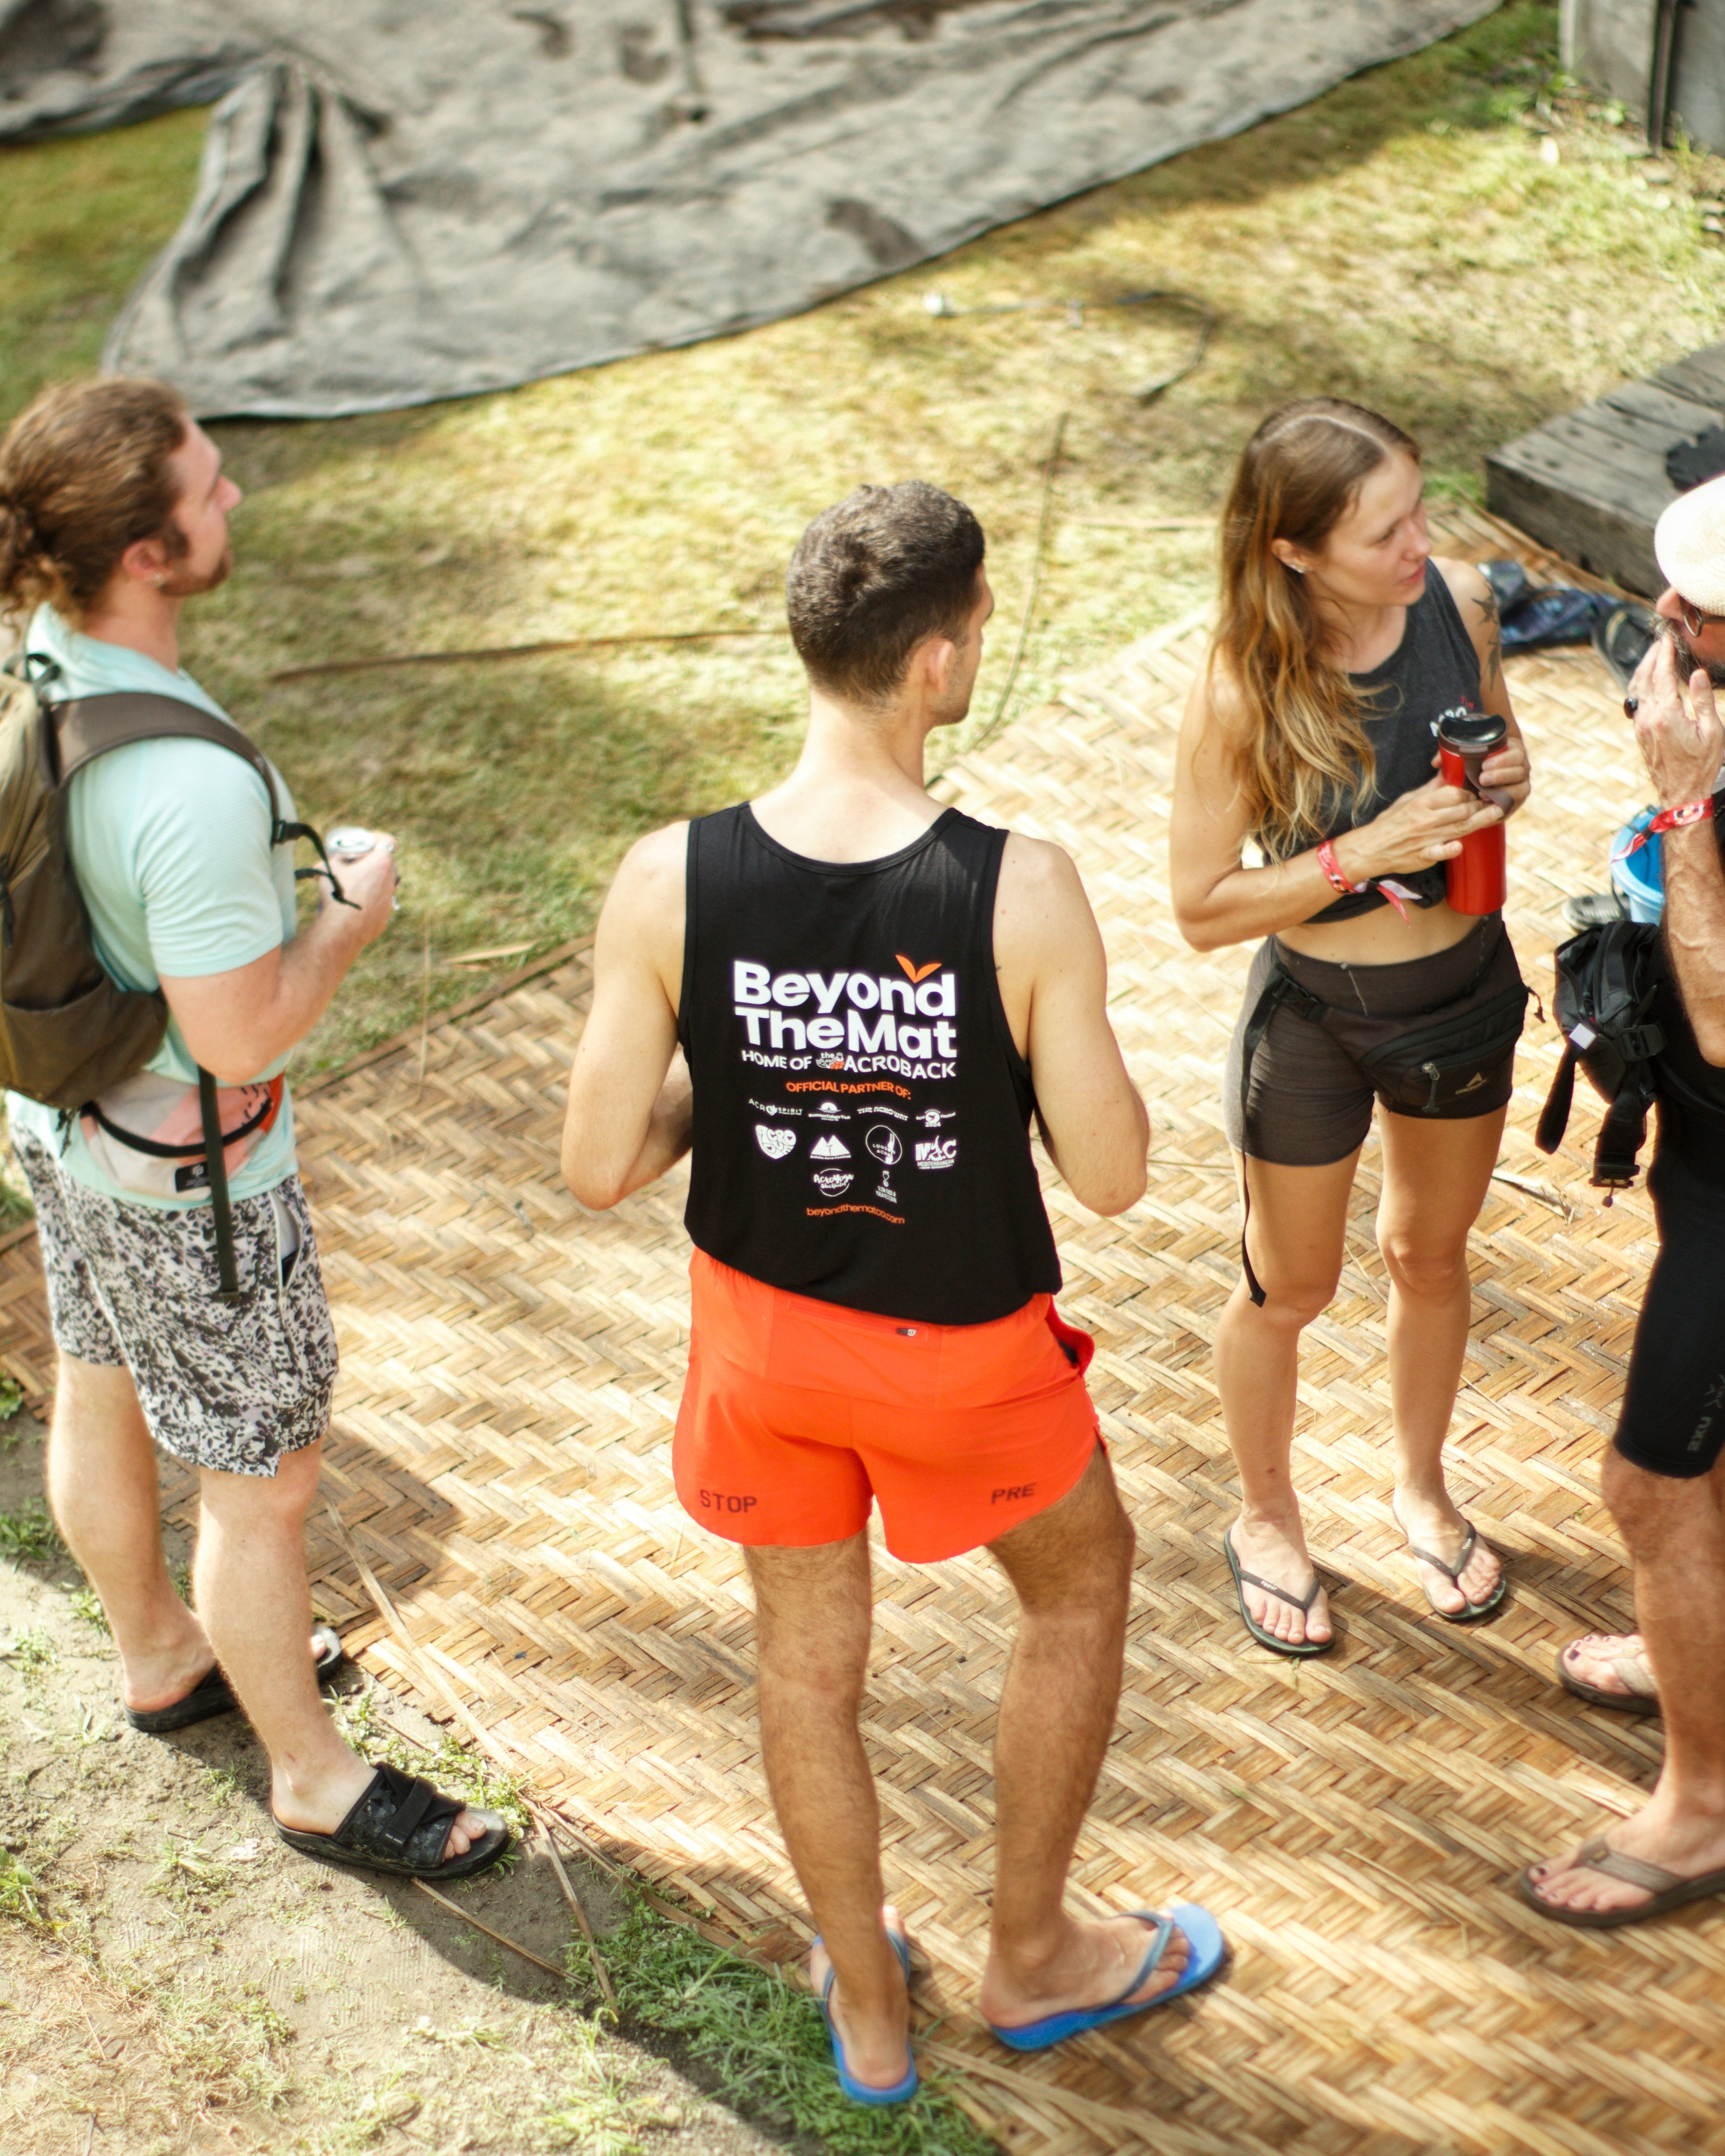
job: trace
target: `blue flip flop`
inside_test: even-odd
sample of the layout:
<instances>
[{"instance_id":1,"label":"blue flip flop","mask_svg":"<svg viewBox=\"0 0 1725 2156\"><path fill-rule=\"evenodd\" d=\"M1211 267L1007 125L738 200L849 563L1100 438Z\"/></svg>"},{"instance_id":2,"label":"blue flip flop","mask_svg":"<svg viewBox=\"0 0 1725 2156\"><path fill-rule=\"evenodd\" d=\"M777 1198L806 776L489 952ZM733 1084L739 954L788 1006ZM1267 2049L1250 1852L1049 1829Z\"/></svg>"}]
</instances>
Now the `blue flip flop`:
<instances>
[{"instance_id":1,"label":"blue flip flop","mask_svg":"<svg viewBox=\"0 0 1725 2156\"><path fill-rule=\"evenodd\" d=\"M1147 1910L1131 1913L1153 1928L1153 1935L1140 1966L1116 2002L1095 2008L1068 2010L1024 2025L1009 2027L989 2024L993 2034L1007 2046L1021 2052L1041 2050L1081 2034L1168 2003L1209 1980L1219 1969L1226 1955L1225 1940L1214 1918L1199 1905L1175 1904L1164 1917ZM1132 1996L1152 1976L1174 1929L1178 1928L1189 1945L1187 1964L1177 1983L1147 1999L1134 2002Z\"/></svg>"},{"instance_id":2,"label":"blue flip flop","mask_svg":"<svg viewBox=\"0 0 1725 2156\"><path fill-rule=\"evenodd\" d=\"M881 2087L859 2082L850 2075L842 2042L830 2013L830 2002L837 1973L830 1966L819 1996L820 2010L827 2028L841 2089L849 2098L862 2105L878 2107L904 2103L916 2094L919 2084L916 2066L907 2048L907 2071L901 2081L890 2087ZM911 1956L907 1940L899 1933L889 1932L887 1937L904 1972L907 1991L911 1982ZM814 1943L818 1946L823 1943L818 1935Z\"/></svg>"}]
</instances>

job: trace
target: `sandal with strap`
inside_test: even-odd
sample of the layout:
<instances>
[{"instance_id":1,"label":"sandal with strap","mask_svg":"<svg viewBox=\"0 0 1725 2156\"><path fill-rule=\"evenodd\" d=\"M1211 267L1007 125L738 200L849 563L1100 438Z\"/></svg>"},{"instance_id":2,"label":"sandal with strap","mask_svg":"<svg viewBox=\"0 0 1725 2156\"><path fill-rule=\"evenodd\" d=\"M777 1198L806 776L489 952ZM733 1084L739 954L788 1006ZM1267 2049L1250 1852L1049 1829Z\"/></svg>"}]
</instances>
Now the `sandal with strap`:
<instances>
[{"instance_id":1,"label":"sandal with strap","mask_svg":"<svg viewBox=\"0 0 1725 2156\"><path fill-rule=\"evenodd\" d=\"M1552 1903L1538 1892L1529 1868L1520 1875L1517 1883L1521 1897L1539 1912L1559 1922L1584 1928L1612 1928L1652 1919L1689 1902L1725 1892L1725 1868L1688 1878L1615 1850L1602 1837L1582 1846L1572 1866L1601 1873L1646 1890L1651 1898L1630 1907L1588 1910Z\"/></svg>"},{"instance_id":2,"label":"sandal with strap","mask_svg":"<svg viewBox=\"0 0 1725 2156\"><path fill-rule=\"evenodd\" d=\"M1476 1603L1465 1599L1465 1608L1458 1612L1440 1609L1426 1590L1428 1602L1433 1613L1445 1621L1460 1625L1478 1622L1494 1613L1503 1603L1508 1587L1507 1571L1502 1572L1493 1590L1483 1602ZM1409 1543L1407 1551L1415 1560L1432 1565L1459 1587L1460 1576L1466 1571L1480 1540L1475 1527L1469 1522L1460 1555L1454 1567L1435 1553Z\"/></svg>"},{"instance_id":3,"label":"sandal with strap","mask_svg":"<svg viewBox=\"0 0 1725 2156\"><path fill-rule=\"evenodd\" d=\"M1564 1687L1589 1703L1625 1713L1650 1714L1660 1712L1659 1695L1644 1658L1629 1656L1610 1658L1610 1666L1627 1689L1620 1693L1591 1684L1574 1675L1568 1667L1567 1656L1587 1639L1624 1636L1620 1635L1588 1635L1570 1641L1558 1652L1556 1666L1558 1678Z\"/></svg>"},{"instance_id":4,"label":"sandal with strap","mask_svg":"<svg viewBox=\"0 0 1725 2156\"><path fill-rule=\"evenodd\" d=\"M380 1873L440 1880L470 1876L498 1861L513 1839L502 1818L439 1792L432 1783L383 1763L377 1766L372 1781L332 1834L290 1828L271 1815L278 1836L291 1848L319 1860ZM464 1854L444 1859L449 1827L470 1808L486 1824L485 1832Z\"/></svg>"},{"instance_id":5,"label":"sandal with strap","mask_svg":"<svg viewBox=\"0 0 1725 2156\"><path fill-rule=\"evenodd\" d=\"M1246 1607L1244 1589L1250 1584L1308 1614L1323 1586L1314 1568L1313 1585L1304 1598L1241 1568L1231 1543L1231 1532L1224 1531L1223 1545L1239 1599L1240 1613L1251 1637L1275 1653L1291 1657L1308 1658L1329 1652L1336 1643L1333 1630L1330 1639L1322 1641L1306 1640L1296 1643L1279 1638L1254 1620Z\"/></svg>"},{"instance_id":6,"label":"sandal with strap","mask_svg":"<svg viewBox=\"0 0 1725 2156\"><path fill-rule=\"evenodd\" d=\"M837 1972L829 1965L819 1995L819 2005L826 2027L839 2084L845 2097L860 2104L875 2107L894 2106L910 2101L918 2092L919 2077L914 2056L906 2044L906 2070L897 2083L886 2087L859 2082L851 2072L845 2046L831 2011ZM887 1928L886 1938L903 1971L907 1992L911 1980L911 1958L908 1938L901 1928ZM824 1945L818 1934L814 1945Z\"/></svg>"},{"instance_id":7,"label":"sandal with strap","mask_svg":"<svg viewBox=\"0 0 1725 2156\"><path fill-rule=\"evenodd\" d=\"M1097 2007L1065 2010L1025 2025L988 2025L997 2040L1021 2053L1045 2049L1072 2037L1172 2002L1211 1979L1222 1966L1228 1952L1223 1933L1211 1913L1199 1905L1173 1904L1165 1916L1149 1910L1130 1912L1134 1920L1149 1928L1149 1938L1138 1969L1123 1992L1114 2000ZM1187 1962L1174 1984L1142 2000L1133 1997L1152 1977L1171 1938L1178 1932L1187 1944Z\"/></svg>"},{"instance_id":8,"label":"sandal with strap","mask_svg":"<svg viewBox=\"0 0 1725 2156\"><path fill-rule=\"evenodd\" d=\"M239 1709L240 1704L218 1665L213 1665L192 1691L162 1709L152 1710L121 1709L130 1726L142 1733L162 1735ZM320 1686L326 1683L346 1657L341 1638L331 1625L319 1623L311 1629L315 1673Z\"/></svg>"}]
</instances>

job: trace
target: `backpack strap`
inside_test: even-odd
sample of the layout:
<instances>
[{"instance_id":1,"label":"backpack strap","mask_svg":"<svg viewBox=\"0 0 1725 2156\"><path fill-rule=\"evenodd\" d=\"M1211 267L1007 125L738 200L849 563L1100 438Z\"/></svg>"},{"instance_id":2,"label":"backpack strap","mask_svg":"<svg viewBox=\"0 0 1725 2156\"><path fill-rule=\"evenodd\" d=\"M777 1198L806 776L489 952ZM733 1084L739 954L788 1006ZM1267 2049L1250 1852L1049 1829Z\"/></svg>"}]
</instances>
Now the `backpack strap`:
<instances>
[{"instance_id":1,"label":"backpack strap","mask_svg":"<svg viewBox=\"0 0 1725 2156\"><path fill-rule=\"evenodd\" d=\"M295 871L299 877L322 875L328 880L335 902L352 906L336 879L320 834L307 823L284 820L275 775L267 758L235 725L185 700L145 691L119 691L90 696L42 701L49 772L56 787L64 787L76 772L108 752L140 741L164 738L197 738L227 750L247 762L264 782L270 806L271 847L304 839L314 846L323 865L321 870Z\"/></svg>"},{"instance_id":2,"label":"backpack strap","mask_svg":"<svg viewBox=\"0 0 1725 2156\"><path fill-rule=\"evenodd\" d=\"M199 739L228 751L249 763L264 782L270 808L271 848L303 838L315 844L336 902L349 905L331 868L321 837L311 825L284 820L275 776L268 760L236 726L182 699L138 690L60 700L41 699L46 766L54 785L62 788L76 772L113 749L152 738ZM233 1304L244 1299L238 1281L232 1212L215 1079L200 1065L198 1078L205 1158L215 1232L218 1266L217 1301Z\"/></svg>"}]
</instances>

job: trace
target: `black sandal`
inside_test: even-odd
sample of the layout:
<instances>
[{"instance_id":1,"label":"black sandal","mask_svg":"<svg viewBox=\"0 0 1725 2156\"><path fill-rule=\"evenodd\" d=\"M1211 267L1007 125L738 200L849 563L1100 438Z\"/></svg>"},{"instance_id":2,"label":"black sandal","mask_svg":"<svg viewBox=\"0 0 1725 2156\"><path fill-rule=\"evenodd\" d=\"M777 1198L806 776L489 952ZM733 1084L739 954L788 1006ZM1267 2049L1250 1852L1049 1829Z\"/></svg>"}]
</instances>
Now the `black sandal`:
<instances>
[{"instance_id":1,"label":"black sandal","mask_svg":"<svg viewBox=\"0 0 1725 2156\"><path fill-rule=\"evenodd\" d=\"M469 1876L486 1868L505 1854L513 1837L497 1815L478 1810L475 1815L493 1823L463 1856L444 1858L449 1828L468 1806L461 1799L442 1794L429 1782L385 1763L377 1766L374 1778L332 1834L291 1829L272 1817L279 1838L293 1849L321 1861L394 1876L443 1880Z\"/></svg>"},{"instance_id":2,"label":"black sandal","mask_svg":"<svg viewBox=\"0 0 1725 2156\"><path fill-rule=\"evenodd\" d=\"M1325 1641L1289 1642L1270 1632L1252 1618L1245 1605L1244 1588L1252 1585L1307 1614L1324 1586L1314 1567L1314 1584L1303 1599L1291 1592L1241 1569L1232 1546L1230 1532L1224 1531L1223 1544L1239 1599L1240 1613L1252 1638L1274 1652L1288 1657L1307 1658L1329 1652L1336 1644L1335 1632Z\"/></svg>"},{"instance_id":3,"label":"black sandal","mask_svg":"<svg viewBox=\"0 0 1725 2156\"><path fill-rule=\"evenodd\" d=\"M151 1711L121 1710L132 1728L147 1734L165 1734L239 1709L239 1703L218 1665L213 1665L192 1691L166 1707ZM325 1685L346 1657L341 1640L332 1626L321 1623L314 1625L311 1636L315 1645L314 1670L320 1686Z\"/></svg>"},{"instance_id":4,"label":"black sandal","mask_svg":"<svg viewBox=\"0 0 1725 2156\"><path fill-rule=\"evenodd\" d=\"M1431 1612L1446 1622L1466 1625L1481 1621L1499 1609L1508 1590L1507 1570L1505 1566L1492 1592L1480 1604L1464 1599L1464 1609L1459 1612L1442 1609L1431 1599L1429 1589L1425 1591ZM1428 1563L1446 1575L1459 1589L1460 1576L1466 1571L1480 1538L1471 1522L1456 1563L1453 1567L1435 1554L1409 1543L1406 1546L1409 1553L1418 1561Z\"/></svg>"}]
</instances>

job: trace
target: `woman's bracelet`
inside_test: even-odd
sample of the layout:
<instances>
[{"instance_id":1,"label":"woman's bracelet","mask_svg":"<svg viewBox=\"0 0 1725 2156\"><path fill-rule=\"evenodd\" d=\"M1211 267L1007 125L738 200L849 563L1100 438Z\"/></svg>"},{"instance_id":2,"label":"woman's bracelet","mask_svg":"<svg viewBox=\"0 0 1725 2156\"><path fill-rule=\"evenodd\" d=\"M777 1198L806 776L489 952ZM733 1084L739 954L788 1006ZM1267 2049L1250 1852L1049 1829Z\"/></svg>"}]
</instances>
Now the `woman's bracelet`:
<instances>
[{"instance_id":1,"label":"woman's bracelet","mask_svg":"<svg viewBox=\"0 0 1725 2156\"><path fill-rule=\"evenodd\" d=\"M1389 878L1371 878L1358 883L1349 880L1337 856L1332 842L1326 839L1316 849L1317 861L1331 886L1344 896L1359 895L1374 890L1405 921L1408 918L1407 901L1420 902L1417 893L1406 886Z\"/></svg>"},{"instance_id":2,"label":"woman's bracelet","mask_svg":"<svg viewBox=\"0 0 1725 2156\"><path fill-rule=\"evenodd\" d=\"M1635 853L1654 836L1672 830L1683 829L1715 817L1715 798L1711 796L1680 803L1660 812L1633 839L1617 860L1626 859Z\"/></svg>"},{"instance_id":3,"label":"woman's bracelet","mask_svg":"<svg viewBox=\"0 0 1725 2156\"><path fill-rule=\"evenodd\" d=\"M1319 844L1316 850L1317 861L1327 880L1337 891L1344 895L1353 895L1367 888L1366 885L1356 885L1350 880L1341 866L1332 841L1326 839Z\"/></svg>"}]
</instances>

